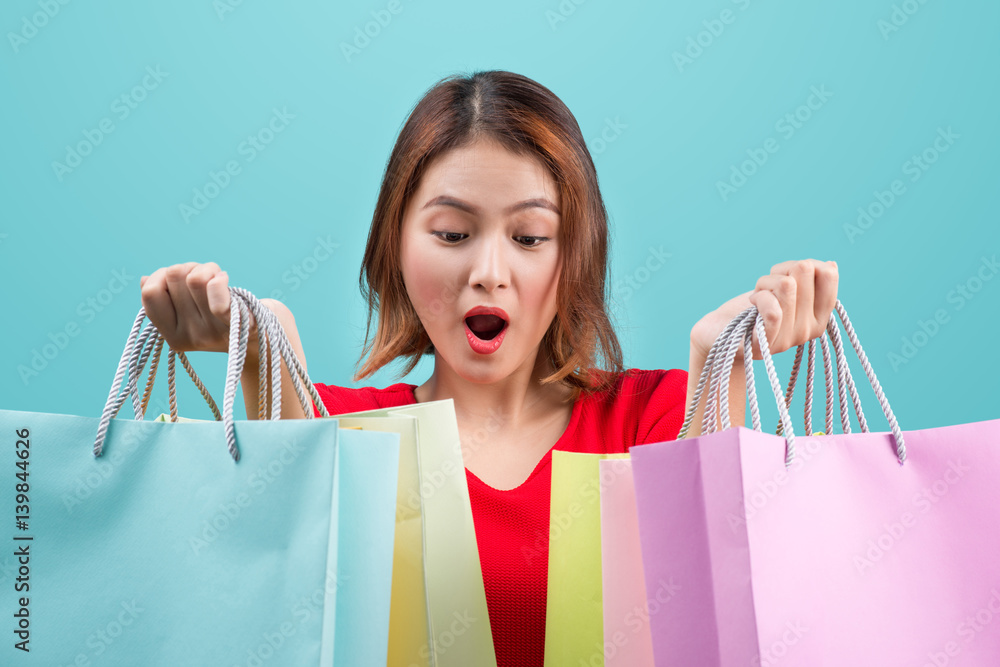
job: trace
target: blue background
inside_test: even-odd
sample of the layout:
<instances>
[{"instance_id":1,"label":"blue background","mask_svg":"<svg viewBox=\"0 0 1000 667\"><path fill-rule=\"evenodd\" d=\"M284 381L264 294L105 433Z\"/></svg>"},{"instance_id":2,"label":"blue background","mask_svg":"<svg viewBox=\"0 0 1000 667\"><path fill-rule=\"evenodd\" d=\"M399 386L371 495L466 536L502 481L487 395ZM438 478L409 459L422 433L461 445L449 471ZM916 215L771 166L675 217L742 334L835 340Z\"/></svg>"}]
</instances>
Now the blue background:
<instances>
[{"instance_id":1,"label":"blue background","mask_svg":"<svg viewBox=\"0 0 1000 667\"><path fill-rule=\"evenodd\" d=\"M997 418L1000 279L970 284L981 289L959 303L953 290L975 277L1000 248L996 209L989 208L996 181L1000 5L985 1L803 3L717 0L697 3L515 1L497 5L401 0L394 15L387 0L352 3L224 1L160 5L15 0L0 8L0 111L5 135L0 184L0 263L3 311L0 407L98 416L139 303L139 276L173 263L215 261L228 271L232 285L284 301L296 315L313 380L350 386L364 335L365 311L356 280L385 161L408 112L430 85L450 73L497 68L523 73L550 88L572 109L591 147L612 224L614 309L628 367L687 368L689 329L701 316L754 285L777 262L808 257L839 262L841 296L904 430ZM186 221L178 209L233 159L241 169L203 210ZM53 165L105 120L113 128L72 171L58 174ZM717 186L771 138L779 148L725 197ZM241 143L267 126L277 108L295 116L252 160ZM195 352L192 361L215 395L221 397L225 355ZM949 128L956 137L916 181L906 164ZM897 178L906 189L865 229L849 227ZM180 412L193 418L210 415L186 382ZM645 272L651 246L671 254L662 269ZM869 389L861 387L874 429L886 429ZM396 382L400 364L359 384L381 386ZM34 375L21 372L48 343L50 357ZM338 245L328 261L311 262L321 240ZM420 384L433 369L427 358L404 381ZM947 319L930 337L919 333L940 309ZM793 133L778 122L796 112L803 119ZM779 357L779 375L786 379L791 353ZM813 87L829 94L806 108ZM906 359L903 338L922 344ZM295 276L295 266L312 268L305 281ZM125 117L121 95L134 105ZM768 390L759 364L758 388Z\"/></svg>"}]
</instances>

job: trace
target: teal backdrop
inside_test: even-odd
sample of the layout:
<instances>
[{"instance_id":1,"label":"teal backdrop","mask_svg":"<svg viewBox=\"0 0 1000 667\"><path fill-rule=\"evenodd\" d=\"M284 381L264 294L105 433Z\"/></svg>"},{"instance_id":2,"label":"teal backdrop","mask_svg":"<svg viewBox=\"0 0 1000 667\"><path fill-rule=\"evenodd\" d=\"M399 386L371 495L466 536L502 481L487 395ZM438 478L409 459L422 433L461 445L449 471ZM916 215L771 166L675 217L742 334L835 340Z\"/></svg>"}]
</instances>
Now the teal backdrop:
<instances>
[{"instance_id":1,"label":"teal backdrop","mask_svg":"<svg viewBox=\"0 0 1000 667\"><path fill-rule=\"evenodd\" d=\"M428 87L447 74L497 68L523 73L552 89L573 111L590 145L611 219L613 309L629 367L686 368L690 327L704 314L748 289L777 262L808 257L839 262L840 295L905 430L1000 417L999 291L997 186L1000 5L986 0L877 0L811 3L716 0L696 3L576 0L479 4L390 0L351 3L244 0L150 3L7 0L0 9L0 111L3 130L0 230L3 314L0 407L97 416L140 301L139 276L173 263L215 261L228 271L232 284L285 302L296 315L313 380L350 386L364 336L366 311L358 289L358 272L385 161L408 112ZM224 357L198 352L191 359L215 395L222 396ZM210 416L193 389L184 383L180 411L190 417ZM861 388L874 429L886 429L870 390ZM359 384L383 386L400 380L397 365ZM427 358L404 381L420 384L433 369ZM779 357L779 375L787 378L791 353ZM773 402L764 401L772 426Z\"/></svg>"}]
</instances>

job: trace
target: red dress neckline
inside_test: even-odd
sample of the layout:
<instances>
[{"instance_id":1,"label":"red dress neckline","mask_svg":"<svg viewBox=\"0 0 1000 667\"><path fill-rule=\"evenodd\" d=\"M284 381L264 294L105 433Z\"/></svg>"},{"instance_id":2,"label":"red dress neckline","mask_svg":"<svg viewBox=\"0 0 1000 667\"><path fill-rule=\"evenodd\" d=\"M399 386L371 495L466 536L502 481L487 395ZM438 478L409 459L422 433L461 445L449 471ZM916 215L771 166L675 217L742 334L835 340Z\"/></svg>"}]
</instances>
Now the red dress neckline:
<instances>
[{"instance_id":1,"label":"red dress neckline","mask_svg":"<svg viewBox=\"0 0 1000 667\"><path fill-rule=\"evenodd\" d=\"M509 489L498 489L489 485L467 468L465 468L468 478L475 481L484 487L498 493L516 492L530 482L550 462L553 451L558 449L575 429L579 420L580 412L581 398L577 398L573 405L569 423L555 443L543 454L530 473L523 481L516 486ZM415 395L416 385L406 383L414 404L419 404Z\"/></svg>"}]
</instances>

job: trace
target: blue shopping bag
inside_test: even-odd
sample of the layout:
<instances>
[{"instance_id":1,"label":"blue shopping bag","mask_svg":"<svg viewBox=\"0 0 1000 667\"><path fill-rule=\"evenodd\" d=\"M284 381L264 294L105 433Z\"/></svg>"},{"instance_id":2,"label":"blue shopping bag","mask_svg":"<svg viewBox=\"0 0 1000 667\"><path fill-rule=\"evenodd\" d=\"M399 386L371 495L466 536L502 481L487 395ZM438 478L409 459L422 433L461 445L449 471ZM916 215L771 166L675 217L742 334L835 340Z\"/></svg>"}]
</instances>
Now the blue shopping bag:
<instances>
[{"instance_id":1,"label":"blue shopping bag","mask_svg":"<svg viewBox=\"0 0 1000 667\"><path fill-rule=\"evenodd\" d=\"M222 422L159 422L0 410L0 467L0 504L9 523L0 563L0 616L6 619L0 665L384 665L386 660L399 446L399 434L342 430L337 419L233 421L231 395L228 391ZM147 404L138 400L136 379L149 353L162 345L155 333L136 337L141 311L115 381L120 386L126 366L130 376L125 395L109 401L114 413L131 392L140 419ZM247 310L234 299L234 319Z\"/></svg>"}]
</instances>

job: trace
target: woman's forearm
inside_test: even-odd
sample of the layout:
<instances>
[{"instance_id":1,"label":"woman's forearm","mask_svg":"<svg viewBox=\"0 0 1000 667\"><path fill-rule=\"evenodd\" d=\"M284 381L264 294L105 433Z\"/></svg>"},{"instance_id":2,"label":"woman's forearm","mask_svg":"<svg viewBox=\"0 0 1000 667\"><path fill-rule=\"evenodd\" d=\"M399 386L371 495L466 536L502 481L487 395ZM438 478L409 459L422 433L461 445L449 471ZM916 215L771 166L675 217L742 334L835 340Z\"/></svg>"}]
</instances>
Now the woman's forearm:
<instances>
[{"instance_id":1,"label":"woman's forearm","mask_svg":"<svg viewBox=\"0 0 1000 667\"><path fill-rule=\"evenodd\" d=\"M258 419L259 370L262 361L259 357L257 337L252 335L249 343L244 367L241 378L241 384L246 409L247 419L253 420ZM286 334L292 349L297 356L302 367L306 369L306 360L293 315L289 309L280 302L268 298L260 301L276 315ZM281 361L281 419L300 419L306 417L292 382L289 370L283 361ZM265 399L265 410L269 411L270 399L269 392ZM266 359L262 362L266 364L270 361Z\"/></svg>"},{"instance_id":2,"label":"woman's forearm","mask_svg":"<svg viewBox=\"0 0 1000 667\"><path fill-rule=\"evenodd\" d=\"M742 353L738 353L732 368L729 390L729 409L731 426L745 425L746 379L742 357ZM706 354L692 345L690 351L687 392L685 408L685 415L689 409L705 363ZM688 432L688 437L694 437L702 433L701 427L705 401L708 391L706 386ZM721 429L721 420L716 416L716 430Z\"/></svg>"}]
</instances>

